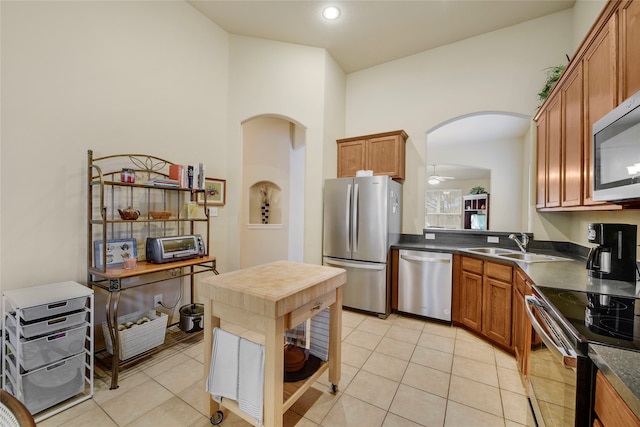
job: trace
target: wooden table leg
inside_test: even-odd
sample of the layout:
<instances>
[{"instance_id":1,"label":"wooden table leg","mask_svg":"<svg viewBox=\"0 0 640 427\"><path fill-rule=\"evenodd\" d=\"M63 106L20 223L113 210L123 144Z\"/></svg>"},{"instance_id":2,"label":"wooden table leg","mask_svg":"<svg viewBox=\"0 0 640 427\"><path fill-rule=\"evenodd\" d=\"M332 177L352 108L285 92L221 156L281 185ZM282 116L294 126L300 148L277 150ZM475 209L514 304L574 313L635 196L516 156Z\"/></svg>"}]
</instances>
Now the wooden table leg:
<instances>
[{"instance_id":1,"label":"wooden table leg","mask_svg":"<svg viewBox=\"0 0 640 427\"><path fill-rule=\"evenodd\" d=\"M332 390L336 392L341 376L341 352L342 316L342 287L338 287L336 290L336 301L330 308L329 342L329 381L332 385Z\"/></svg>"},{"instance_id":2,"label":"wooden table leg","mask_svg":"<svg viewBox=\"0 0 640 427\"><path fill-rule=\"evenodd\" d=\"M264 427L283 427L283 421L284 389L283 390L284 374L284 316L277 319L265 319L266 324L265 347L264 398Z\"/></svg>"}]
</instances>

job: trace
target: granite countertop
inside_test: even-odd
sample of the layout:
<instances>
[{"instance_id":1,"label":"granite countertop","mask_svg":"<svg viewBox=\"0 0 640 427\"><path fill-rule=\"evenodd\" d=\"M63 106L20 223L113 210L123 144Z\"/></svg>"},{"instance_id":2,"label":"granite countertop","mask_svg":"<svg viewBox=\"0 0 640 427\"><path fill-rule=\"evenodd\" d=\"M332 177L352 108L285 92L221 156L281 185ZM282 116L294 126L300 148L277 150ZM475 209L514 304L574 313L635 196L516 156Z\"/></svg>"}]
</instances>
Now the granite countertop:
<instances>
[{"instance_id":1,"label":"granite countertop","mask_svg":"<svg viewBox=\"0 0 640 427\"><path fill-rule=\"evenodd\" d=\"M638 418L640 418L640 377L638 374L638 366L640 366L640 352L619 349L601 345L589 344L589 356L594 362L597 367L605 376L624 401Z\"/></svg>"},{"instance_id":2,"label":"granite countertop","mask_svg":"<svg viewBox=\"0 0 640 427\"><path fill-rule=\"evenodd\" d=\"M500 247L519 250L514 242L508 239L508 233L496 232L471 233L467 232L444 232L424 230L431 237L428 241L423 235L403 235L399 242L391 247L395 249L404 249L456 253L517 265L532 281L536 288L548 287L629 297L640 297L640 281L635 283L591 278L586 269L586 259L589 249L569 243L531 241L529 252L561 256L572 260L530 263L500 259L487 255L465 252L464 249L475 247ZM589 356L603 373L635 414L640 418L640 377L638 369L640 365L640 352L593 344L589 346ZM489 243L487 236L492 236L498 243Z\"/></svg>"}]
</instances>

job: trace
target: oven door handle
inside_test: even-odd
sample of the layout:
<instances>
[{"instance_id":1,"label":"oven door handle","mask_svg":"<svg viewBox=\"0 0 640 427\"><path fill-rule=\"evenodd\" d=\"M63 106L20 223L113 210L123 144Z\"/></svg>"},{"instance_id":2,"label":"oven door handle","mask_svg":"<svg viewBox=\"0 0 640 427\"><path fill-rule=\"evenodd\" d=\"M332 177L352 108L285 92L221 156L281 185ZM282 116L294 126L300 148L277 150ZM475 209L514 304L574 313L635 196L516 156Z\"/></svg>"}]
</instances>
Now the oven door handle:
<instances>
[{"instance_id":1,"label":"oven door handle","mask_svg":"<svg viewBox=\"0 0 640 427\"><path fill-rule=\"evenodd\" d=\"M534 329L539 335L543 342L553 355L560 360L565 368L577 368L577 354L568 343L568 341L560 329L544 310L544 305L534 296L528 294L525 298L525 308L528 316ZM534 309L552 331L551 335L540 323L534 313Z\"/></svg>"}]
</instances>

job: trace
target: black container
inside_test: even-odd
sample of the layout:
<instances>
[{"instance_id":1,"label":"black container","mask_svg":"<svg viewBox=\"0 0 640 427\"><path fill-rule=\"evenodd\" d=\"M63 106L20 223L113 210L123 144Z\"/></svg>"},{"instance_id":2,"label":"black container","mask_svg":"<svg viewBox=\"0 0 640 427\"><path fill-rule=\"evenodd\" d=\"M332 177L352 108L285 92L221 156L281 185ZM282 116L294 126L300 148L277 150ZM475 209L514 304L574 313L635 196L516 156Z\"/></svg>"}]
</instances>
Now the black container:
<instances>
[{"instance_id":1,"label":"black container","mask_svg":"<svg viewBox=\"0 0 640 427\"><path fill-rule=\"evenodd\" d=\"M204 306L205 305L201 304L194 303L182 306L179 311L180 315L180 320L179 327L182 331L187 332L197 332L203 330Z\"/></svg>"}]
</instances>

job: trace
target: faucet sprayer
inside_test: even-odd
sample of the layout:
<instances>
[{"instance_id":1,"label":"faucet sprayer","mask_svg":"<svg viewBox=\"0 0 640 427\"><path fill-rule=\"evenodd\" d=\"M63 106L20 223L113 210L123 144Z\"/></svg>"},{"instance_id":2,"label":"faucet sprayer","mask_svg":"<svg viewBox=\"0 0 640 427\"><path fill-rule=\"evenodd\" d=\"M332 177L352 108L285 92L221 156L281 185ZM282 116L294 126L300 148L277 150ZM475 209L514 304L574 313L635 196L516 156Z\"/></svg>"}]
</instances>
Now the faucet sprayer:
<instances>
[{"instance_id":1,"label":"faucet sprayer","mask_svg":"<svg viewBox=\"0 0 640 427\"><path fill-rule=\"evenodd\" d=\"M526 253L527 251L528 246L529 242L529 236L524 232L521 233L521 239L523 240L519 240L517 236L514 234L509 234L508 238L515 241L515 242L523 253Z\"/></svg>"}]
</instances>

